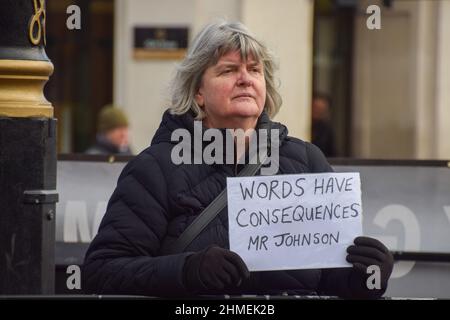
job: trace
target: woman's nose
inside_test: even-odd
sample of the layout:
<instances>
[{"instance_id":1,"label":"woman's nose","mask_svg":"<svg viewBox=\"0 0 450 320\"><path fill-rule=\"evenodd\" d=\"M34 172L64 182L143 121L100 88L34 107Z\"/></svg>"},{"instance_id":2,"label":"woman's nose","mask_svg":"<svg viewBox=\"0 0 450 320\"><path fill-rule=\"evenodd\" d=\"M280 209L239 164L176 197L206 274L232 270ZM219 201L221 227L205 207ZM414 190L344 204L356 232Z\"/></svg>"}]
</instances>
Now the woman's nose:
<instances>
[{"instance_id":1,"label":"woman's nose","mask_svg":"<svg viewBox=\"0 0 450 320\"><path fill-rule=\"evenodd\" d=\"M252 85L252 81L249 72L245 69L241 69L239 73L239 77L237 81L237 85L240 86L250 86Z\"/></svg>"}]
</instances>

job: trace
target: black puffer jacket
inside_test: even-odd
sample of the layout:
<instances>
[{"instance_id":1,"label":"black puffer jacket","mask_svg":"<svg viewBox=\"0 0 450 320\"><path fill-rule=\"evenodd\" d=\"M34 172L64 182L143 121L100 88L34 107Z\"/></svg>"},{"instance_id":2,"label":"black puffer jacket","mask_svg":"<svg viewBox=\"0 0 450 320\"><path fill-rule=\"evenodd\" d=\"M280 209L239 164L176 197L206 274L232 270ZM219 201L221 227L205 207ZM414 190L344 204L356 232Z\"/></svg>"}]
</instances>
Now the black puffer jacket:
<instances>
[{"instance_id":1,"label":"black puffer jacket","mask_svg":"<svg viewBox=\"0 0 450 320\"><path fill-rule=\"evenodd\" d=\"M97 235L89 247L83 268L83 289L87 292L107 294L134 294L160 296L188 294L182 282L182 270L185 259L192 251L197 251L214 244L228 249L228 225L226 209L198 236L185 253L169 255L163 255L164 248L177 238L194 219L226 186L226 177L237 175L235 165L192 165L186 164L176 165L171 162L171 151L177 142L171 142L171 134L175 129L184 128L193 133L193 116L189 113L179 116L170 115L167 111L149 147L128 163L119 177L117 186L111 198ZM241 293L272 294L284 292L300 294L313 291L325 294L348 296L348 269L330 269L328 270L313 270L254 272L249 279L241 288ZM322 154L314 145L288 136L286 127L278 123L272 122L272 128L280 129L279 174L308 173L333 171ZM258 126L271 121L264 112L259 119Z\"/></svg>"}]
</instances>

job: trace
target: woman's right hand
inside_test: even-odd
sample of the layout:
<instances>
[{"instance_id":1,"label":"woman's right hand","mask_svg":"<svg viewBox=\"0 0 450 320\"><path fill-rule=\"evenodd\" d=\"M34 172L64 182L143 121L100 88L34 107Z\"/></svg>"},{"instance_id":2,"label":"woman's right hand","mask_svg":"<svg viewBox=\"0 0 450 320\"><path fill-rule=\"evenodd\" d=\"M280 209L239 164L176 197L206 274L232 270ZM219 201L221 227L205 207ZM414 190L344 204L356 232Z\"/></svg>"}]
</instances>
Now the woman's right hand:
<instances>
[{"instance_id":1,"label":"woman's right hand","mask_svg":"<svg viewBox=\"0 0 450 320\"><path fill-rule=\"evenodd\" d=\"M195 253L187 257L183 270L184 276L184 282L187 289L194 292L206 290L218 290L231 287L237 287L246 279L250 277L250 272L240 256L232 251L215 246L211 246L197 253Z\"/></svg>"}]
</instances>

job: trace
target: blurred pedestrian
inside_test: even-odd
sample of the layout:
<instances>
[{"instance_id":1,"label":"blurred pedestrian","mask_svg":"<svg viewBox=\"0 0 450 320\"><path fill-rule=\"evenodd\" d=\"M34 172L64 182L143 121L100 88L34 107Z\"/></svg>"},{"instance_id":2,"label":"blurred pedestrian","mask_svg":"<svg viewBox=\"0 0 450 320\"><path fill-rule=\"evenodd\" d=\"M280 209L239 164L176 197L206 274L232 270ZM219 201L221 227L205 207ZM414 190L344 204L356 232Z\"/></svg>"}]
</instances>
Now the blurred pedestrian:
<instances>
[{"instance_id":1,"label":"blurred pedestrian","mask_svg":"<svg viewBox=\"0 0 450 320\"><path fill-rule=\"evenodd\" d=\"M132 153L129 146L129 122L125 112L113 105L107 105L101 109L98 119L98 128L95 143L90 148L86 150L85 154L108 154L131 155Z\"/></svg>"},{"instance_id":2,"label":"blurred pedestrian","mask_svg":"<svg viewBox=\"0 0 450 320\"><path fill-rule=\"evenodd\" d=\"M331 100L329 96L325 94L321 93L314 93L312 101L312 143L318 147L323 152L326 157L332 157L336 156L335 138L333 125L331 121Z\"/></svg>"}]
</instances>

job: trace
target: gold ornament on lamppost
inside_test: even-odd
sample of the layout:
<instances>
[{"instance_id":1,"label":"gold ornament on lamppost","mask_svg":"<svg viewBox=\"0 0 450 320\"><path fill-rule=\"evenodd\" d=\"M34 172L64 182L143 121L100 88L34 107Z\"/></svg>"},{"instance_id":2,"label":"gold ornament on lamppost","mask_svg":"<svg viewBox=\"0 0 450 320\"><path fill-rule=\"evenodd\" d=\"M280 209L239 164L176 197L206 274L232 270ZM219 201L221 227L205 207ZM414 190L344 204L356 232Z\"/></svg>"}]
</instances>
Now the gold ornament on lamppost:
<instances>
[{"instance_id":1,"label":"gold ornament on lamppost","mask_svg":"<svg viewBox=\"0 0 450 320\"><path fill-rule=\"evenodd\" d=\"M45 0L33 0L34 12L35 12L30 21L29 30L29 36L30 40L33 45L39 45L42 37L45 45L46 45L46 19ZM34 31L35 27L37 27L37 33L35 36ZM40 20L42 16L42 21Z\"/></svg>"},{"instance_id":2,"label":"gold ornament on lamppost","mask_svg":"<svg viewBox=\"0 0 450 320\"><path fill-rule=\"evenodd\" d=\"M43 47L46 43L46 19L45 0L27 0L31 2L33 11L29 14L28 30L10 30L17 33L18 43L21 38L25 34L31 44L29 47L19 47L19 49L10 49L18 47L13 43L0 43L0 47L6 44L5 52L17 53L17 58L13 56L6 58L0 57L0 116L15 117L53 117L53 107L46 99L43 92L44 87L50 76L53 72L53 65L46 56ZM23 59L20 55L24 52L32 50L37 47L42 48L43 56L41 59Z\"/></svg>"}]
</instances>

